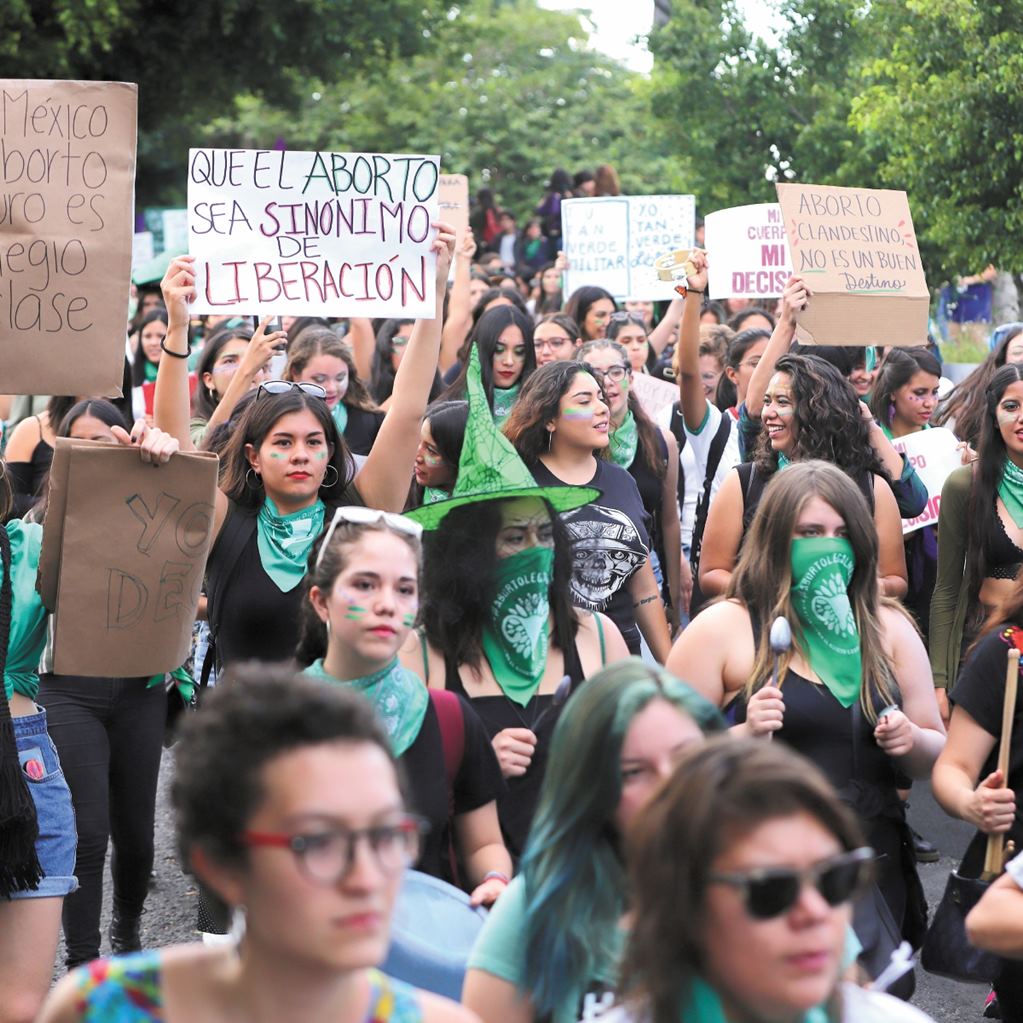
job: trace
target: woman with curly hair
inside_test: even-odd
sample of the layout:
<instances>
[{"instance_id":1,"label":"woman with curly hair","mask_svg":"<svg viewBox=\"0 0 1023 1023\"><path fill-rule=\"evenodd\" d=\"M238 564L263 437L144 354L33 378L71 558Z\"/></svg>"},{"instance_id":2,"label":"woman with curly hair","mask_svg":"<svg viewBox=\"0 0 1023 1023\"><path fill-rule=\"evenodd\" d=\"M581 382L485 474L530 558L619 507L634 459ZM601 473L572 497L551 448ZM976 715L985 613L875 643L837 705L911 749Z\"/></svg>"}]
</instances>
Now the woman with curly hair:
<instances>
[{"instance_id":1,"label":"woman with curly hair","mask_svg":"<svg viewBox=\"0 0 1023 1023\"><path fill-rule=\"evenodd\" d=\"M667 670L684 674L697 690L721 708L736 701L736 734L755 737L771 735L811 759L862 818L870 844L879 854L879 886L896 924L916 946L926 918L905 812L896 788L899 773L926 779L945 741L925 650L909 615L896 603L878 595L878 542L867 498L849 475L819 460L806 460L777 474L766 488L724 600L705 608L679 637L668 660ZM771 639L773 621L783 615L791 627L792 645L774 666ZM861 938L869 953L874 947L865 934Z\"/></svg>"},{"instance_id":2,"label":"woman with curly hair","mask_svg":"<svg viewBox=\"0 0 1023 1023\"><path fill-rule=\"evenodd\" d=\"M853 479L871 509L880 545L878 564L879 579L884 595L901 597L908 589L899 510L887 475L870 442L870 425L861 413L859 401L849 384L833 366L813 356L787 355L779 359L763 400L762 429L753 461L736 467L725 480L709 510L698 579L705 595L718 595L727 589L746 534L768 481L792 463L818 458L835 465Z\"/></svg>"},{"instance_id":3,"label":"woman with curly hair","mask_svg":"<svg viewBox=\"0 0 1023 1023\"><path fill-rule=\"evenodd\" d=\"M1023 363L1023 324L1015 324L1013 329L1008 330L998 345L978 367L947 396L933 418L933 425L951 427L959 438L975 448L980 443L984 421L987 417L987 390L997 372L1004 366Z\"/></svg>"}]
</instances>

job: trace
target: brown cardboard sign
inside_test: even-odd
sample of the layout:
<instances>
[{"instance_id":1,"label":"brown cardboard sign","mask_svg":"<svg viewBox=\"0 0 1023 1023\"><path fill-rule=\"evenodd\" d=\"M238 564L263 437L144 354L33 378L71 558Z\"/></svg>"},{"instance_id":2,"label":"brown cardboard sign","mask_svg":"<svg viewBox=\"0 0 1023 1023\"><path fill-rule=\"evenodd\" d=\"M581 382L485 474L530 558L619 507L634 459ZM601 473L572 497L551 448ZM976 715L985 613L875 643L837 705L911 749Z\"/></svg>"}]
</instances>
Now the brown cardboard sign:
<instances>
[{"instance_id":1,"label":"brown cardboard sign","mask_svg":"<svg viewBox=\"0 0 1023 1023\"><path fill-rule=\"evenodd\" d=\"M39 586L45 604L55 611L54 667L57 673L93 676L148 676L177 668L187 658L205 565L212 542L218 459L209 453L175 454L167 464L156 466L142 462L137 448L58 438L51 477L51 496L45 520Z\"/></svg>"},{"instance_id":2,"label":"brown cardboard sign","mask_svg":"<svg viewBox=\"0 0 1023 1023\"><path fill-rule=\"evenodd\" d=\"M122 382L132 250L136 129L137 85L125 83L0 79L0 393L119 396Z\"/></svg>"},{"instance_id":3,"label":"brown cardboard sign","mask_svg":"<svg viewBox=\"0 0 1023 1023\"><path fill-rule=\"evenodd\" d=\"M787 235L793 274L803 277L814 296L798 318L797 339L804 343L831 345L882 345L913 346L926 344L929 312L929 295L906 193L899 191L803 184L777 184L777 192Z\"/></svg>"},{"instance_id":4,"label":"brown cardboard sign","mask_svg":"<svg viewBox=\"0 0 1023 1023\"><path fill-rule=\"evenodd\" d=\"M459 174L451 175L442 174L439 179L438 202L438 216L440 220L454 226L456 231L456 252L460 250L461 241L469 225L469 195L468 176Z\"/></svg>"}]
</instances>

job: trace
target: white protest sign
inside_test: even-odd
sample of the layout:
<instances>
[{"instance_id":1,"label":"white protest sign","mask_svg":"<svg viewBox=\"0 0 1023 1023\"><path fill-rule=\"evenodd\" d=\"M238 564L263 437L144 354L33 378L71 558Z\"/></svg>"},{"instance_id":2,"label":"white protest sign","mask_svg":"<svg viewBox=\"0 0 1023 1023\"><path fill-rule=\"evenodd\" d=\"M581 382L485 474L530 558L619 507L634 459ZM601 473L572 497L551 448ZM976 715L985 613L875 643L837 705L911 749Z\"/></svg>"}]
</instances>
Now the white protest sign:
<instances>
[{"instance_id":1,"label":"white protest sign","mask_svg":"<svg viewBox=\"0 0 1023 1023\"><path fill-rule=\"evenodd\" d=\"M609 197L564 200L561 204L563 249L568 261L565 292L568 296L580 286L595 285L609 291L616 299L655 300L677 298L672 283L659 280L653 263L665 251L692 247L694 239L695 201L693 195L656 195Z\"/></svg>"},{"instance_id":2,"label":"white protest sign","mask_svg":"<svg viewBox=\"0 0 1023 1023\"><path fill-rule=\"evenodd\" d=\"M163 238L163 251L175 255L186 252L188 248L188 211L184 209L163 209L162 214Z\"/></svg>"},{"instance_id":3,"label":"white protest sign","mask_svg":"<svg viewBox=\"0 0 1023 1023\"><path fill-rule=\"evenodd\" d=\"M792 270L780 205L775 203L749 205L720 210L707 215L705 219L705 242L708 258L710 297L714 299L735 298L764 298L780 296Z\"/></svg>"},{"instance_id":4,"label":"white protest sign","mask_svg":"<svg viewBox=\"0 0 1023 1023\"><path fill-rule=\"evenodd\" d=\"M648 416L656 421L662 409L670 408L672 404L680 400L680 393L678 385L644 373L635 373L632 377L632 388Z\"/></svg>"},{"instance_id":5,"label":"white protest sign","mask_svg":"<svg viewBox=\"0 0 1023 1023\"><path fill-rule=\"evenodd\" d=\"M153 259L155 254L154 239L152 231L134 232L132 247L132 270Z\"/></svg>"},{"instance_id":6,"label":"white protest sign","mask_svg":"<svg viewBox=\"0 0 1023 1023\"><path fill-rule=\"evenodd\" d=\"M950 429L943 428L932 428L894 439L893 444L897 451L906 455L907 461L916 471L928 492L928 501L923 513L912 519L903 519L903 533L907 534L928 525L937 525L942 487L952 471L962 466L962 452L957 448L959 441Z\"/></svg>"},{"instance_id":7,"label":"white protest sign","mask_svg":"<svg viewBox=\"0 0 1023 1023\"><path fill-rule=\"evenodd\" d=\"M439 160L436 156L254 150L192 149L188 157L188 251L196 257L196 313L211 313L433 318L436 304L436 257L431 251L439 178Z\"/></svg>"}]
</instances>

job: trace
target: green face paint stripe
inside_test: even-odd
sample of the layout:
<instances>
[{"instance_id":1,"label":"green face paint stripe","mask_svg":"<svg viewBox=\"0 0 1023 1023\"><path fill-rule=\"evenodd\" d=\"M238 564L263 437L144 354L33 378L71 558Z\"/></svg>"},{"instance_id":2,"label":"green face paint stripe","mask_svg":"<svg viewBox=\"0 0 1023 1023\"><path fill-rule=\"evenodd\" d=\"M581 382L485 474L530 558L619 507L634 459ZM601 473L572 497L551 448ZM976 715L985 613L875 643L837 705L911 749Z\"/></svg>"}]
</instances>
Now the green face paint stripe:
<instances>
[{"instance_id":1,"label":"green face paint stripe","mask_svg":"<svg viewBox=\"0 0 1023 1023\"><path fill-rule=\"evenodd\" d=\"M270 458L277 460L285 460L287 456L283 453L271 451L270 454Z\"/></svg>"},{"instance_id":2,"label":"green face paint stripe","mask_svg":"<svg viewBox=\"0 0 1023 1023\"><path fill-rule=\"evenodd\" d=\"M402 619L405 626L410 627L414 624L415 618L415 614L405 614Z\"/></svg>"},{"instance_id":3,"label":"green face paint stripe","mask_svg":"<svg viewBox=\"0 0 1023 1023\"><path fill-rule=\"evenodd\" d=\"M593 418L594 410L590 408L586 408L567 406L564 410L563 414L566 419L580 420L589 418Z\"/></svg>"}]
</instances>

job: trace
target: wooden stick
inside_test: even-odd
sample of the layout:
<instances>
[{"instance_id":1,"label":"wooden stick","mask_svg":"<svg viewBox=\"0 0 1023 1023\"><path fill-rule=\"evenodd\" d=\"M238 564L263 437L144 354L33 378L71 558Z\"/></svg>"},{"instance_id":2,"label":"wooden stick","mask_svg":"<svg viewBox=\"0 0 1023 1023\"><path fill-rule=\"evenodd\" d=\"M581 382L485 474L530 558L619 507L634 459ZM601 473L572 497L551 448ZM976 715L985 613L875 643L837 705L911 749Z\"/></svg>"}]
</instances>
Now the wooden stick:
<instances>
[{"instance_id":1,"label":"wooden stick","mask_svg":"<svg viewBox=\"0 0 1023 1023\"><path fill-rule=\"evenodd\" d=\"M1008 652L1001 736L998 754L997 767L1003 778L1003 785L1007 785L1012 730L1014 722L1019 669L1020 651L1013 647ZM1001 874L1004 864L1004 837L1001 833L989 834L982 878L993 879Z\"/></svg>"}]
</instances>

